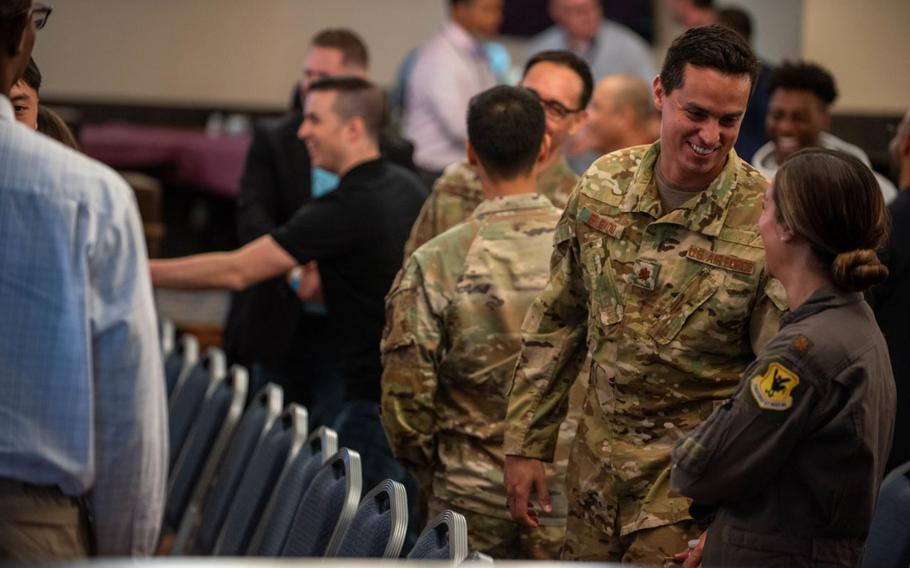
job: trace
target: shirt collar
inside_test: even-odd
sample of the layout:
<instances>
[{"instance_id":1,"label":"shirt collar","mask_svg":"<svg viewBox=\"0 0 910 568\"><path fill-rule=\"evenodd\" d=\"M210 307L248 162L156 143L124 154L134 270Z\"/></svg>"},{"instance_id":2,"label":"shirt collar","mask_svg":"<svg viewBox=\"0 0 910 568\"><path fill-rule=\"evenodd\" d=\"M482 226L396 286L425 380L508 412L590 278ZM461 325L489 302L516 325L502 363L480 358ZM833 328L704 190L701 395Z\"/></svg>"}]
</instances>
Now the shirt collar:
<instances>
[{"instance_id":1,"label":"shirt collar","mask_svg":"<svg viewBox=\"0 0 910 568\"><path fill-rule=\"evenodd\" d=\"M792 324L830 308L837 307L858 302L863 299L862 293L844 290L833 284L826 284L811 294L809 298L794 311L788 312L781 316L780 327Z\"/></svg>"},{"instance_id":2,"label":"shirt collar","mask_svg":"<svg viewBox=\"0 0 910 568\"><path fill-rule=\"evenodd\" d=\"M339 188L364 181L369 181L375 179L381 172L385 164L384 158L380 158L360 163L344 174L339 180Z\"/></svg>"},{"instance_id":3,"label":"shirt collar","mask_svg":"<svg viewBox=\"0 0 910 568\"><path fill-rule=\"evenodd\" d=\"M621 206L621 210L629 212L643 212L663 222L678 224L708 236L718 236L724 224L727 212L727 206L738 181L740 169L740 160L734 150L730 150L726 164L721 172L708 186L705 190L696 194L683 206L661 216L661 206L654 172L660 152L660 141L651 145L643 155Z\"/></svg>"},{"instance_id":4,"label":"shirt collar","mask_svg":"<svg viewBox=\"0 0 910 568\"><path fill-rule=\"evenodd\" d=\"M11 121L15 121L15 116L13 107L11 101L4 95L0 94L0 119L3 119Z\"/></svg>"},{"instance_id":5,"label":"shirt collar","mask_svg":"<svg viewBox=\"0 0 910 568\"><path fill-rule=\"evenodd\" d=\"M443 33L456 48L469 54L473 57L483 53L482 44L465 29L453 21L449 21L444 28Z\"/></svg>"},{"instance_id":6,"label":"shirt collar","mask_svg":"<svg viewBox=\"0 0 910 568\"><path fill-rule=\"evenodd\" d=\"M510 211L553 207L550 201L544 196L537 193L527 193L525 194L502 196L486 199L477 207L473 213L473 217L478 219L488 215Z\"/></svg>"}]
</instances>

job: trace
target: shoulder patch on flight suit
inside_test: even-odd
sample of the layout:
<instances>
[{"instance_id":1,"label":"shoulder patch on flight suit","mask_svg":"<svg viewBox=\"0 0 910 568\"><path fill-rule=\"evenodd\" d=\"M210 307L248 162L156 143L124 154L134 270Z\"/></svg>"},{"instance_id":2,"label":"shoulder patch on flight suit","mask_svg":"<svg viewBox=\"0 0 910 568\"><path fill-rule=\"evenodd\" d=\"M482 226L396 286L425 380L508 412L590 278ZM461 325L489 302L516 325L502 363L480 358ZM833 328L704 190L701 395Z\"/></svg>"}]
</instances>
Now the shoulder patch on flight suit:
<instances>
[{"instance_id":1,"label":"shoulder patch on flight suit","mask_svg":"<svg viewBox=\"0 0 910 568\"><path fill-rule=\"evenodd\" d=\"M749 260L730 255L725 255L713 252L697 246L693 246L688 249L686 255L689 259L715 267L727 269L736 272L749 275L753 273L755 265L754 261Z\"/></svg>"},{"instance_id":2,"label":"shoulder patch on flight suit","mask_svg":"<svg viewBox=\"0 0 910 568\"><path fill-rule=\"evenodd\" d=\"M606 216L596 213L585 207L578 213L578 219L589 226L614 238L620 238L625 228L625 226Z\"/></svg>"},{"instance_id":3,"label":"shoulder patch on flight suit","mask_svg":"<svg viewBox=\"0 0 910 568\"><path fill-rule=\"evenodd\" d=\"M793 401L791 394L793 390L800 382L798 375L780 363L776 362L770 364L764 374L755 376L751 381L750 390L758 406L763 409L781 411L789 409L792 405Z\"/></svg>"},{"instance_id":4,"label":"shoulder patch on flight suit","mask_svg":"<svg viewBox=\"0 0 910 568\"><path fill-rule=\"evenodd\" d=\"M804 353L810 349L813 344L811 340L804 335L800 334L795 337L792 342L791 345L794 350L800 353Z\"/></svg>"}]
</instances>

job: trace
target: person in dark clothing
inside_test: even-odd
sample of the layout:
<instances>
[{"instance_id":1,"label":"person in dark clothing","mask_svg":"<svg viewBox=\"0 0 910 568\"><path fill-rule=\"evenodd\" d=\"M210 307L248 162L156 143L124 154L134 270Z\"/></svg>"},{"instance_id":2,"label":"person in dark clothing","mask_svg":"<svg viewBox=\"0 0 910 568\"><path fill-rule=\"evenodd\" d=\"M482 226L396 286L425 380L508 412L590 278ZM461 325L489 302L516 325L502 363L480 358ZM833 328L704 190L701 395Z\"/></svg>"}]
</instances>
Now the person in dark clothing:
<instances>
[{"instance_id":1,"label":"person in dark clothing","mask_svg":"<svg viewBox=\"0 0 910 568\"><path fill-rule=\"evenodd\" d=\"M860 562L891 443L895 411L895 390L885 342L860 291L884 280L889 272L874 252L887 240L889 223L883 198L872 172L854 156L815 147L795 153L781 167L766 195L758 225L766 255L766 269L785 286L790 311L782 317L780 330L742 375L738 390L693 431L674 445L671 482L680 493L694 499L693 512L716 507L716 515L693 553L680 553L688 565L721 566L857 566Z\"/></svg>"},{"instance_id":2,"label":"person in dark clothing","mask_svg":"<svg viewBox=\"0 0 910 568\"><path fill-rule=\"evenodd\" d=\"M892 237L882 253L883 259L889 269L889 276L885 283L873 290L871 297L875 310L875 314L888 345L897 393L897 412L893 444L887 467L890 470L910 461L910 373L910 112L906 112L890 144L891 158L900 190L897 197L889 206L892 222Z\"/></svg>"},{"instance_id":3,"label":"person in dark clothing","mask_svg":"<svg viewBox=\"0 0 910 568\"><path fill-rule=\"evenodd\" d=\"M345 401L335 425L341 444L361 453L365 487L371 488L385 477L405 481L406 472L392 457L378 419L381 369L379 346L384 317L384 298L402 262L404 242L426 196L424 186L414 173L380 158L378 138L384 114L384 96L381 89L359 77L326 78L311 84L305 99L304 118L298 134L306 143L313 164L340 175L339 189L302 205L287 223L237 250L225 253L210 253L175 259L151 261L152 282L161 287L243 289L266 279L286 273L296 265L318 260L322 279L322 287L341 362Z\"/></svg>"},{"instance_id":4,"label":"person in dark clothing","mask_svg":"<svg viewBox=\"0 0 910 568\"><path fill-rule=\"evenodd\" d=\"M284 387L286 400L302 403L308 408L311 427L333 423L342 401L337 339L327 332L329 315L320 303L302 302L288 284L283 274L232 295L231 308L224 328L224 346L229 359L250 368L253 392L270 380ZM303 118L301 96L314 80L331 76L347 75L367 78L369 53L362 40L348 29L326 29L314 36L306 55L300 80L295 88L293 108L284 116L255 123L237 202L237 229L240 244L247 244L289 221L298 208L337 187L337 176L312 165L305 143L296 136ZM394 162L412 169L413 146L401 138L381 136L380 152ZM314 262L307 271L316 271Z\"/></svg>"}]
</instances>

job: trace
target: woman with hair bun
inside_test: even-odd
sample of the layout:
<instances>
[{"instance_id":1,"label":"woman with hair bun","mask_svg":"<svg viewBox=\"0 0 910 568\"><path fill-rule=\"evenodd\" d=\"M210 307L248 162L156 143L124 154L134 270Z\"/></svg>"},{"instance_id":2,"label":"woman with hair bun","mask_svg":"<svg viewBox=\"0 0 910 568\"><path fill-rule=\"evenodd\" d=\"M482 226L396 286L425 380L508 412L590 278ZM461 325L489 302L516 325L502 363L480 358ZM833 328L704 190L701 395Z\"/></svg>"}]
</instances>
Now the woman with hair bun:
<instances>
[{"instance_id":1,"label":"woman with hair bun","mask_svg":"<svg viewBox=\"0 0 910 568\"><path fill-rule=\"evenodd\" d=\"M857 158L835 151L814 148L800 151L783 164L765 196L764 209L758 222L766 256L766 269L785 286L790 311L782 317L780 330L744 373L736 393L674 447L671 480L680 493L694 499L692 514L715 515L706 533L692 552L679 555L686 565L723 566L858 566L890 448L895 411L895 389L886 344L860 291L888 277L875 252L887 239L890 224L881 193L872 173Z\"/></svg>"}]
</instances>

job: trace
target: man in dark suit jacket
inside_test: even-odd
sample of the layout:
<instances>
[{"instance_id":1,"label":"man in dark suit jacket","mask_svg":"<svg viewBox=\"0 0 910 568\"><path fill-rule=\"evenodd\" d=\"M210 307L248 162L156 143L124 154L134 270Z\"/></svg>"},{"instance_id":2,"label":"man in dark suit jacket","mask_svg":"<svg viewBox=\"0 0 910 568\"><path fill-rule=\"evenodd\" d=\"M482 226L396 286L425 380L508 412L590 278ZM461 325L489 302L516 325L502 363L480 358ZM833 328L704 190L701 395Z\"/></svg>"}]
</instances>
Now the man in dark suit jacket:
<instances>
[{"instance_id":1,"label":"man in dark suit jacket","mask_svg":"<svg viewBox=\"0 0 910 568\"><path fill-rule=\"evenodd\" d=\"M311 425L332 424L341 402L343 382L338 378L338 358L334 340L328 332L327 315L321 305L301 302L282 276L265 281L247 290L234 294L224 333L224 343L229 359L251 368L255 389L270 380L284 386L287 400L301 402L309 408ZM348 75L367 77L368 53L363 41L353 32L343 29L327 29L314 36L306 55L301 77L295 91L292 110L282 117L257 123L247 159L237 203L238 235L241 244L247 244L287 222L299 207L332 187L331 176L323 172L314 173L306 146L296 135L302 119L299 100L313 81L329 76ZM381 145L382 152L393 161L413 169L411 158L413 147L404 140L383 138Z\"/></svg>"}]
</instances>

